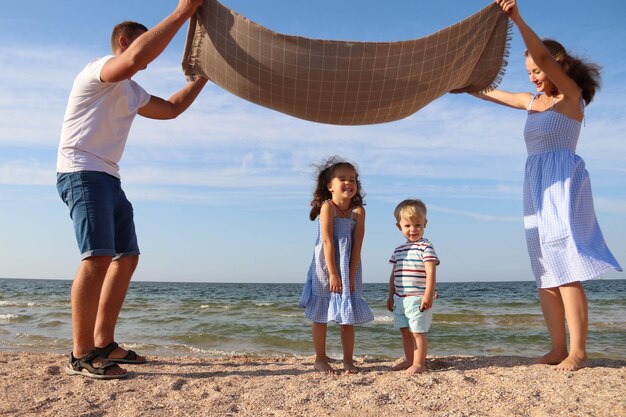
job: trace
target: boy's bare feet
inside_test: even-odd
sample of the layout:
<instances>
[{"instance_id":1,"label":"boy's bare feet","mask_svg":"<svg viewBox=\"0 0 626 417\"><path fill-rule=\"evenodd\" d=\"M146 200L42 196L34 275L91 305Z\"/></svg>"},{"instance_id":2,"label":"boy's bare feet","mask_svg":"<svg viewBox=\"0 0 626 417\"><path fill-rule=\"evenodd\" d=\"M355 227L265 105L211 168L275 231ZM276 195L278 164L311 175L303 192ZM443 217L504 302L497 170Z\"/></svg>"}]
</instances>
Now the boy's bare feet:
<instances>
[{"instance_id":1,"label":"boy's bare feet","mask_svg":"<svg viewBox=\"0 0 626 417\"><path fill-rule=\"evenodd\" d=\"M336 374L336 372L330 365L326 360L316 360L314 364L314 369L320 372L328 374Z\"/></svg>"},{"instance_id":2,"label":"boy's bare feet","mask_svg":"<svg viewBox=\"0 0 626 417\"><path fill-rule=\"evenodd\" d=\"M427 370L424 364L420 364L416 365L411 365L411 366L407 368L405 372L408 374L415 374L425 372Z\"/></svg>"},{"instance_id":3,"label":"boy's bare feet","mask_svg":"<svg viewBox=\"0 0 626 417\"><path fill-rule=\"evenodd\" d=\"M540 364L555 365L560 363L565 360L568 356L568 352L566 351L551 351L537 360L536 363Z\"/></svg>"},{"instance_id":4,"label":"boy's bare feet","mask_svg":"<svg viewBox=\"0 0 626 417\"><path fill-rule=\"evenodd\" d=\"M412 361L404 360L404 361L393 366L392 369L394 371L406 370L412 365Z\"/></svg>"},{"instance_id":5,"label":"boy's bare feet","mask_svg":"<svg viewBox=\"0 0 626 417\"><path fill-rule=\"evenodd\" d=\"M588 366L586 355L580 355L570 354L568 357L558 364L553 368L558 371L576 371L580 369Z\"/></svg>"},{"instance_id":6,"label":"boy's bare feet","mask_svg":"<svg viewBox=\"0 0 626 417\"><path fill-rule=\"evenodd\" d=\"M360 372L359 368L358 368L354 365L353 361L348 361L344 360L343 365L344 363L344 372L347 374L356 374Z\"/></svg>"}]
</instances>

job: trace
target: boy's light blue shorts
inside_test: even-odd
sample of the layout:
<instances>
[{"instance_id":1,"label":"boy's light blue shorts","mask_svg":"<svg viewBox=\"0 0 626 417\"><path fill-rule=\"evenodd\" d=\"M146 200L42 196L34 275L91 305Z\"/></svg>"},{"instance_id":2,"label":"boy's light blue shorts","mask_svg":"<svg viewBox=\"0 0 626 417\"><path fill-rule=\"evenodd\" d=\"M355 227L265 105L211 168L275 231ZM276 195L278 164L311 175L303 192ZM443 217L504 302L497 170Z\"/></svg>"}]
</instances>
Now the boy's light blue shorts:
<instances>
[{"instance_id":1,"label":"boy's light blue shorts","mask_svg":"<svg viewBox=\"0 0 626 417\"><path fill-rule=\"evenodd\" d=\"M428 333L432 321L433 313L431 308L422 312L418 311L421 304L422 296L413 296L401 297L394 294L394 328L399 329L408 327L412 333Z\"/></svg>"},{"instance_id":2,"label":"boy's light blue shorts","mask_svg":"<svg viewBox=\"0 0 626 417\"><path fill-rule=\"evenodd\" d=\"M113 260L126 256L139 255L139 251L134 222L133 208L122 189L119 179L106 173L90 171L73 172L57 174L57 188L59 195L68 207L73 221L77 243L83 260L92 256L111 256Z\"/></svg>"}]
</instances>

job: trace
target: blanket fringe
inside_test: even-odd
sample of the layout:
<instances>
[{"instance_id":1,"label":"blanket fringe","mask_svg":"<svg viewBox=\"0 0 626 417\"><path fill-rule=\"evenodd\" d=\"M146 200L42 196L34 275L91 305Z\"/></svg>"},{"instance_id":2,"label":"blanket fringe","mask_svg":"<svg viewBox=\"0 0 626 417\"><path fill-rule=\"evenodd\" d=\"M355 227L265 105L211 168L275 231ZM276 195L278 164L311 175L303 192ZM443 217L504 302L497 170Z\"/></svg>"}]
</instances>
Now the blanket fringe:
<instances>
[{"instance_id":1,"label":"blanket fringe","mask_svg":"<svg viewBox=\"0 0 626 417\"><path fill-rule=\"evenodd\" d=\"M506 71L508 64L508 60L510 56L510 51L513 33L513 22L508 18L507 27L507 33L503 53L502 63L499 70L497 75L489 86L477 93L480 94L484 94L497 89L499 85L502 81Z\"/></svg>"}]
</instances>

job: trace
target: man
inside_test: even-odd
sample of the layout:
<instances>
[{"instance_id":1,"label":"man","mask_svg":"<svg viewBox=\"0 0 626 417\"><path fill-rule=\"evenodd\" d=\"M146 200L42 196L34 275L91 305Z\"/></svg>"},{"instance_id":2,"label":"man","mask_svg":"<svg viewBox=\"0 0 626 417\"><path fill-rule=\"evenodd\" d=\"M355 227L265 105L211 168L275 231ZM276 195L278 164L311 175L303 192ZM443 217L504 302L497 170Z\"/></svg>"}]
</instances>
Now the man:
<instances>
[{"instance_id":1,"label":"man","mask_svg":"<svg viewBox=\"0 0 626 417\"><path fill-rule=\"evenodd\" d=\"M118 167L132 122L136 114L152 119L171 119L177 117L191 105L208 80L200 76L166 100L149 94L130 78L136 73L146 68L165 48L177 32L201 4L203 0L180 0L175 10L151 30L136 22L123 22L115 27L112 34L112 55L95 60L88 64L75 79L69 99L64 119L57 159L57 188L61 197L69 208L82 258L71 289L73 347L66 373L70 375L81 375L99 379L114 379L127 377L127 372L116 363L146 363L145 358L118 346L114 339L115 325L140 254L135 233L132 206L122 191Z\"/></svg>"}]
</instances>

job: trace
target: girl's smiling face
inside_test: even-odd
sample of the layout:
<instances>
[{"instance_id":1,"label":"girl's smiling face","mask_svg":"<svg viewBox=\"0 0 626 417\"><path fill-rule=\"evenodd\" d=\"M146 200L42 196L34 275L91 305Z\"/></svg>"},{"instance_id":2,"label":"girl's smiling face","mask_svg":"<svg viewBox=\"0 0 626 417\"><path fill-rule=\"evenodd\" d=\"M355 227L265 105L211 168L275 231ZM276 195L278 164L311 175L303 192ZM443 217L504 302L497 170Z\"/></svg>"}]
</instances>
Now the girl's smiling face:
<instances>
[{"instance_id":1,"label":"girl's smiling face","mask_svg":"<svg viewBox=\"0 0 626 417\"><path fill-rule=\"evenodd\" d=\"M328 189L332 196L334 201L336 197L340 200L350 200L358 193L357 177L354 169L347 167L338 167L335 171L332 179L328 184Z\"/></svg>"}]
</instances>

